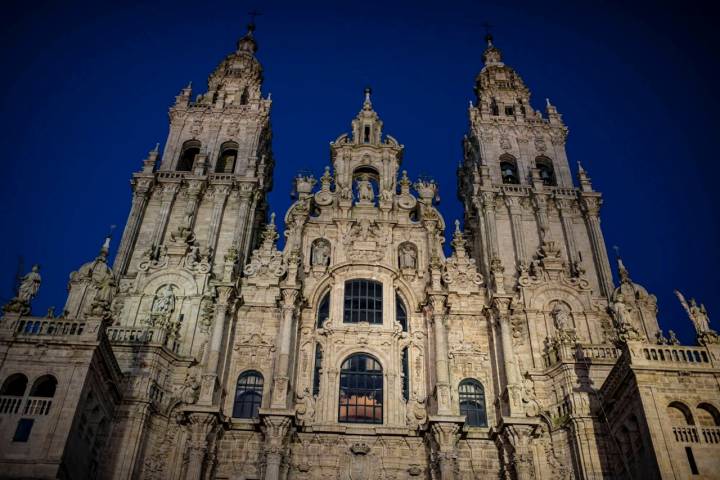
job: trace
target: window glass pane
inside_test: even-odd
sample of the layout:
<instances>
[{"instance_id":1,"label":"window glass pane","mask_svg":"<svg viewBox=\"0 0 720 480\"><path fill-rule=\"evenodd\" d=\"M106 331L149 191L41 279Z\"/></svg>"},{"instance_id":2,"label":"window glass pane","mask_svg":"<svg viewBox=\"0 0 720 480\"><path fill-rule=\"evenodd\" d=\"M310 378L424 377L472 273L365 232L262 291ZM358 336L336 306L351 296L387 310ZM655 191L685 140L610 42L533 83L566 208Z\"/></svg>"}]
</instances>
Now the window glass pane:
<instances>
[{"instance_id":1,"label":"window glass pane","mask_svg":"<svg viewBox=\"0 0 720 480\"><path fill-rule=\"evenodd\" d=\"M338 421L352 423L382 423L383 385L383 374L379 364L372 358L363 354L358 354L352 356L343 363L340 374L339 411Z\"/></svg>"},{"instance_id":2,"label":"window glass pane","mask_svg":"<svg viewBox=\"0 0 720 480\"><path fill-rule=\"evenodd\" d=\"M236 391L233 412L233 417L240 418L253 418L258 416L258 412L262 402L263 379L262 375L257 372L245 372L239 376Z\"/></svg>"},{"instance_id":3,"label":"window glass pane","mask_svg":"<svg viewBox=\"0 0 720 480\"><path fill-rule=\"evenodd\" d=\"M382 284L378 282L370 280L353 280L345 282L343 322L350 323L366 322L376 324L382 324Z\"/></svg>"},{"instance_id":4,"label":"window glass pane","mask_svg":"<svg viewBox=\"0 0 720 480\"><path fill-rule=\"evenodd\" d=\"M466 423L472 426L487 426L487 418L485 408L485 402L484 389L480 383L475 380L470 379L462 381L459 386L460 414L467 416Z\"/></svg>"},{"instance_id":5,"label":"window glass pane","mask_svg":"<svg viewBox=\"0 0 720 480\"><path fill-rule=\"evenodd\" d=\"M29 438L34 422L34 419L21 418L18 422L15 433L13 437L13 442L27 442Z\"/></svg>"}]
</instances>

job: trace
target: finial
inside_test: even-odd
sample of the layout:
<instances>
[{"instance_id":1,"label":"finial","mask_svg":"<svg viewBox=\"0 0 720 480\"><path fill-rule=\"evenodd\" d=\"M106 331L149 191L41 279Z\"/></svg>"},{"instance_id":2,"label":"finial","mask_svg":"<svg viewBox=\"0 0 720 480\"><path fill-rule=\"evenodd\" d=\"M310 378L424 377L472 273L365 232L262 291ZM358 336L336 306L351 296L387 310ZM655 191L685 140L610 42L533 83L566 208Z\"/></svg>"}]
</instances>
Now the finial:
<instances>
[{"instance_id":1,"label":"finial","mask_svg":"<svg viewBox=\"0 0 720 480\"><path fill-rule=\"evenodd\" d=\"M549 108L552 106L550 101L549 98L546 97L546 107Z\"/></svg>"},{"instance_id":2,"label":"finial","mask_svg":"<svg viewBox=\"0 0 720 480\"><path fill-rule=\"evenodd\" d=\"M580 161L577 161L578 171L580 173L586 173Z\"/></svg>"},{"instance_id":3,"label":"finial","mask_svg":"<svg viewBox=\"0 0 720 480\"><path fill-rule=\"evenodd\" d=\"M488 22L484 22L482 25L485 29L486 33L485 38L488 48L493 46L493 37L491 33L491 29L493 26Z\"/></svg>"},{"instance_id":4,"label":"finial","mask_svg":"<svg viewBox=\"0 0 720 480\"><path fill-rule=\"evenodd\" d=\"M151 153L155 153L155 154L159 153L159 142L156 142L156 144L154 148L151 152Z\"/></svg>"},{"instance_id":5,"label":"finial","mask_svg":"<svg viewBox=\"0 0 720 480\"><path fill-rule=\"evenodd\" d=\"M454 222L455 224L455 233L460 233L460 222L457 218Z\"/></svg>"},{"instance_id":6,"label":"finial","mask_svg":"<svg viewBox=\"0 0 720 480\"><path fill-rule=\"evenodd\" d=\"M621 258L620 257L620 249L617 245L613 245L612 247L615 252L616 258L617 259Z\"/></svg>"},{"instance_id":7,"label":"finial","mask_svg":"<svg viewBox=\"0 0 720 480\"><path fill-rule=\"evenodd\" d=\"M250 17L250 22L247 27L248 29L248 34L252 35L252 31L253 33L255 29L255 21L256 17L262 15L262 13L255 10L252 10L248 13Z\"/></svg>"},{"instance_id":8,"label":"finial","mask_svg":"<svg viewBox=\"0 0 720 480\"><path fill-rule=\"evenodd\" d=\"M370 103L370 98L372 91L371 87L367 86L364 90L364 94L365 102Z\"/></svg>"},{"instance_id":9,"label":"finial","mask_svg":"<svg viewBox=\"0 0 720 480\"><path fill-rule=\"evenodd\" d=\"M275 212L272 212L270 216L270 219L269 224L273 225L274 227L275 223L275 219L276 215Z\"/></svg>"}]
</instances>

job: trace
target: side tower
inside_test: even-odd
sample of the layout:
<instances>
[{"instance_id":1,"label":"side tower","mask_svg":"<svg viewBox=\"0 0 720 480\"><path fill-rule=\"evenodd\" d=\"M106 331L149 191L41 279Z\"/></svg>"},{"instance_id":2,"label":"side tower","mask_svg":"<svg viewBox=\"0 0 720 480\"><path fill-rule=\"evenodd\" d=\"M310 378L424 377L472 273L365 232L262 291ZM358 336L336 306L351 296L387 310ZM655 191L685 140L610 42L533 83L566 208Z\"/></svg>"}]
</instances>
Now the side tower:
<instances>
[{"instance_id":1,"label":"side tower","mask_svg":"<svg viewBox=\"0 0 720 480\"><path fill-rule=\"evenodd\" d=\"M464 159L458 173L458 194L465 207L466 230L471 233L471 251L488 282L488 314L493 326L502 395L497 405L500 420L495 431L502 448L506 468L522 479L533 470L528 439L548 434L556 451L542 469L561 466L581 478L600 478L606 470L603 430L596 393L620 352L615 348L629 331L646 341L654 341L658 332L654 297L627 298L628 309L621 322L614 321L611 308L616 294L599 218L601 194L593 190L588 174L579 166L579 189L573 183L565 148L568 130L556 108L547 100L545 116L531 107L530 92L516 71L502 61L501 53L488 35L483 59L485 64L475 81L476 104L469 107L469 131L463 141Z\"/></svg>"},{"instance_id":2,"label":"side tower","mask_svg":"<svg viewBox=\"0 0 720 480\"><path fill-rule=\"evenodd\" d=\"M205 440L222 419L219 407L223 394L221 387L237 299L236 286L244 260L257 235L257 226L265 220L267 193L271 187L273 164L269 115L271 100L261 96L262 68L255 55L257 47L251 24L234 52L227 56L209 77L207 91L191 101L191 86L184 88L169 111L170 130L161 160L157 148L146 158L142 171L132 175L133 203L113 268L120 288L113 302L113 322L107 332L125 378L124 400L113 436L113 458L105 464L113 478L158 478L199 477L206 451L214 447ZM176 453L172 445L188 436L182 451Z\"/></svg>"}]
</instances>

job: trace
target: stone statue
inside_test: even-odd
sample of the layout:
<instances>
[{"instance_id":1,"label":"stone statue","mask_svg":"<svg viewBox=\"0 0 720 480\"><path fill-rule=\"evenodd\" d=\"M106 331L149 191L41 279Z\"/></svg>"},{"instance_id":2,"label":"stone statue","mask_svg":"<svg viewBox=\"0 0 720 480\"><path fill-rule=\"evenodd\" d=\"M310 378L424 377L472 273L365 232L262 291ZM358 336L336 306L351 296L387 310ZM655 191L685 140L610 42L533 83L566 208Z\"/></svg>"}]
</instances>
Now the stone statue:
<instances>
[{"instance_id":1,"label":"stone statue","mask_svg":"<svg viewBox=\"0 0 720 480\"><path fill-rule=\"evenodd\" d=\"M556 303L551 311L551 315L553 318L555 326L558 331L563 331L571 327L572 323L572 320L569 313L562 307L560 303Z\"/></svg>"},{"instance_id":2,"label":"stone statue","mask_svg":"<svg viewBox=\"0 0 720 480\"><path fill-rule=\"evenodd\" d=\"M357 182L358 194L358 198L360 202L365 203L370 203L374 202L375 194L371 183L367 174L363 174Z\"/></svg>"},{"instance_id":3,"label":"stone statue","mask_svg":"<svg viewBox=\"0 0 720 480\"><path fill-rule=\"evenodd\" d=\"M701 335L712 331L709 326L709 318L704 305L698 306L695 299L691 297L689 305L682 293L677 290L674 291L693 324L698 335Z\"/></svg>"},{"instance_id":4,"label":"stone statue","mask_svg":"<svg viewBox=\"0 0 720 480\"><path fill-rule=\"evenodd\" d=\"M307 425L313 421L315 414L315 398L307 386L303 391L303 393L297 396L299 404L296 408L296 413L298 418L302 423L303 425Z\"/></svg>"},{"instance_id":5,"label":"stone statue","mask_svg":"<svg viewBox=\"0 0 720 480\"><path fill-rule=\"evenodd\" d=\"M166 284L159 292L156 297L151 312L152 314L162 316L169 316L174 311L175 305L175 297L172 286L170 284Z\"/></svg>"},{"instance_id":6,"label":"stone statue","mask_svg":"<svg viewBox=\"0 0 720 480\"><path fill-rule=\"evenodd\" d=\"M533 417L537 416L540 412L540 407L539 403L536 398L533 379L528 376L526 376L523 381L522 396L522 401L524 405L526 414L529 417Z\"/></svg>"},{"instance_id":7,"label":"stone statue","mask_svg":"<svg viewBox=\"0 0 720 480\"><path fill-rule=\"evenodd\" d=\"M401 269L416 269L417 265L417 253L415 249L412 245L406 243L400 246L399 255L399 263Z\"/></svg>"},{"instance_id":8,"label":"stone statue","mask_svg":"<svg viewBox=\"0 0 720 480\"><path fill-rule=\"evenodd\" d=\"M18 290L17 299L21 302L29 304L36 296L39 290L41 282L41 277L39 273L39 265L35 264L32 268L31 271L22 278Z\"/></svg>"},{"instance_id":9,"label":"stone statue","mask_svg":"<svg viewBox=\"0 0 720 480\"><path fill-rule=\"evenodd\" d=\"M181 388L181 401L186 404L190 405L196 403L199 395L200 383L198 379L196 374L189 372L186 377L184 383Z\"/></svg>"},{"instance_id":10,"label":"stone statue","mask_svg":"<svg viewBox=\"0 0 720 480\"><path fill-rule=\"evenodd\" d=\"M424 425L427 419L427 413L425 405L425 400L422 398L418 398L414 392L406 405L406 420L409 427L416 429Z\"/></svg>"},{"instance_id":11,"label":"stone statue","mask_svg":"<svg viewBox=\"0 0 720 480\"><path fill-rule=\"evenodd\" d=\"M622 293L618 293L615 299L611 305L611 309L614 315L617 324L621 326L626 325L632 325L630 314L630 312L627 306L624 302L624 297Z\"/></svg>"},{"instance_id":12,"label":"stone statue","mask_svg":"<svg viewBox=\"0 0 720 480\"><path fill-rule=\"evenodd\" d=\"M319 240L313 243L311 259L313 266L321 266L323 267L329 265L330 255L330 246L327 241L323 240Z\"/></svg>"},{"instance_id":13,"label":"stone statue","mask_svg":"<svg viewBox=\"0 0 720 480\"><path fill-rule=\"evenodd\" d=\"M676 334L673 330L669 330L668 333L669 337L668 342L668 344L673 345L679 345L679 340L676 335Z\"/></svg>"}]
</instances>

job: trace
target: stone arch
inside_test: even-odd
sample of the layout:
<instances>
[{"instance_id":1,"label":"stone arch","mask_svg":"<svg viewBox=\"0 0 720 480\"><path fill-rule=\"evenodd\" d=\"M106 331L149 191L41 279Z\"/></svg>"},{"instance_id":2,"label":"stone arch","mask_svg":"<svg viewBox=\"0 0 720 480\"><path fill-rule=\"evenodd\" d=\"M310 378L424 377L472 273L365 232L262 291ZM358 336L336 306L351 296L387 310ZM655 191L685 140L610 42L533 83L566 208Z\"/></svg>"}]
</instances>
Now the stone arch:
<instances>
[{"instance_id":1,"label":"stone arch","mask_svg":"<svg viewBox=\"0 0 720 480\"><path fill-rule=\"evenodd\" d=\"M140 290L146 295L153 295L164 285L169 283L178 287L180 296L195 296L201 294L201 289L194 278L190 273L183 270L178 270L168 271L166 270L153 273L146 278Z\"/></svg>"},{"instance_id":2,"label":"stone arch","mask_svg":"<svg viewBox=\"0 0 720 480\"><path fill-rule=\"evenodd\" d=\"M178 158L176 170L179 171L192 171L195 159L198 154L200 154L201 148L201 142L198 140L192 139L194 140L189 140L183 143L181 148L181 152Z\"/></svg>"},{"instance_id":3,"label":"stone arch","mask_svg":"<svg viewBox=\"0 0 720 480\"><path fill-rule=\"evenodd\" d=\"M695 425L694 419L691 410L685 403L678 401L673 401L668 404L666 411L671 424L676 426L685 425Z\"/></svg>"},{"instance_id":4,"label":"stone arch","mask_svg":"<svg viewBox=\"0 0 720 480\"><path fill-rule=\"evenodd\" d=\"M45 397L49 398L54 397L57 387L57 379L53 375L47 374L39 377L34 381L29 393L30 396L39 397Z\"/></svg>"},{"instance_id":5,"label":"stone arch","mask_svg":"<svg viewBox=\"0 0 720 480\"><path fill-rule=\"evenodd\" d=\"M703 402L697 405L696 413L698 424L705 427L711 426L713 427L720 426L720 412L715 406L707 402Z\"/></svg>"},{"instance_id":6,"label":"stone arch","mask_svg":"<svg viewBox=\"0 0 720 480\"><path fill-rule=\"evenodd\" d=\"M520 184L520 178L518 166L518 163L515 157L507 153L505 153L499 156L499 166L502 183L507 184Z\"/></svg>"},{"instance_id":7,"label":"stone arch","mask_svg":"<svg viewBox=\"0 0 720 480\"><path fill-rule=\"evenodd\" d=\"M225 141L220 146L215 168L215 173L233 173L237 162L239 147L238 143L233 141Z\"/></svg>"},{"instance_id":8,"label":"stone arch","mask_svg":"<svg viewBox=\"0 0 720 480\"><path fill-rule=\"evenodd\" d=\"M0 395L7 396L12 396L23 397L27 389L28 381L27 376L22 373L16 373L7 377L0 388Z\"/></svg>"},{"instance_id":9,"label":"stone arch","mask_svg":"<svg viewBox=\"0 0 720 480\"><path fill-rule=\"evenodd\" d=\"M552 159L544 155L541 155L535 158L535 168L538 169L541 179L546 186L557 186L557 176Z\"/></svg>"}]
</instances>

